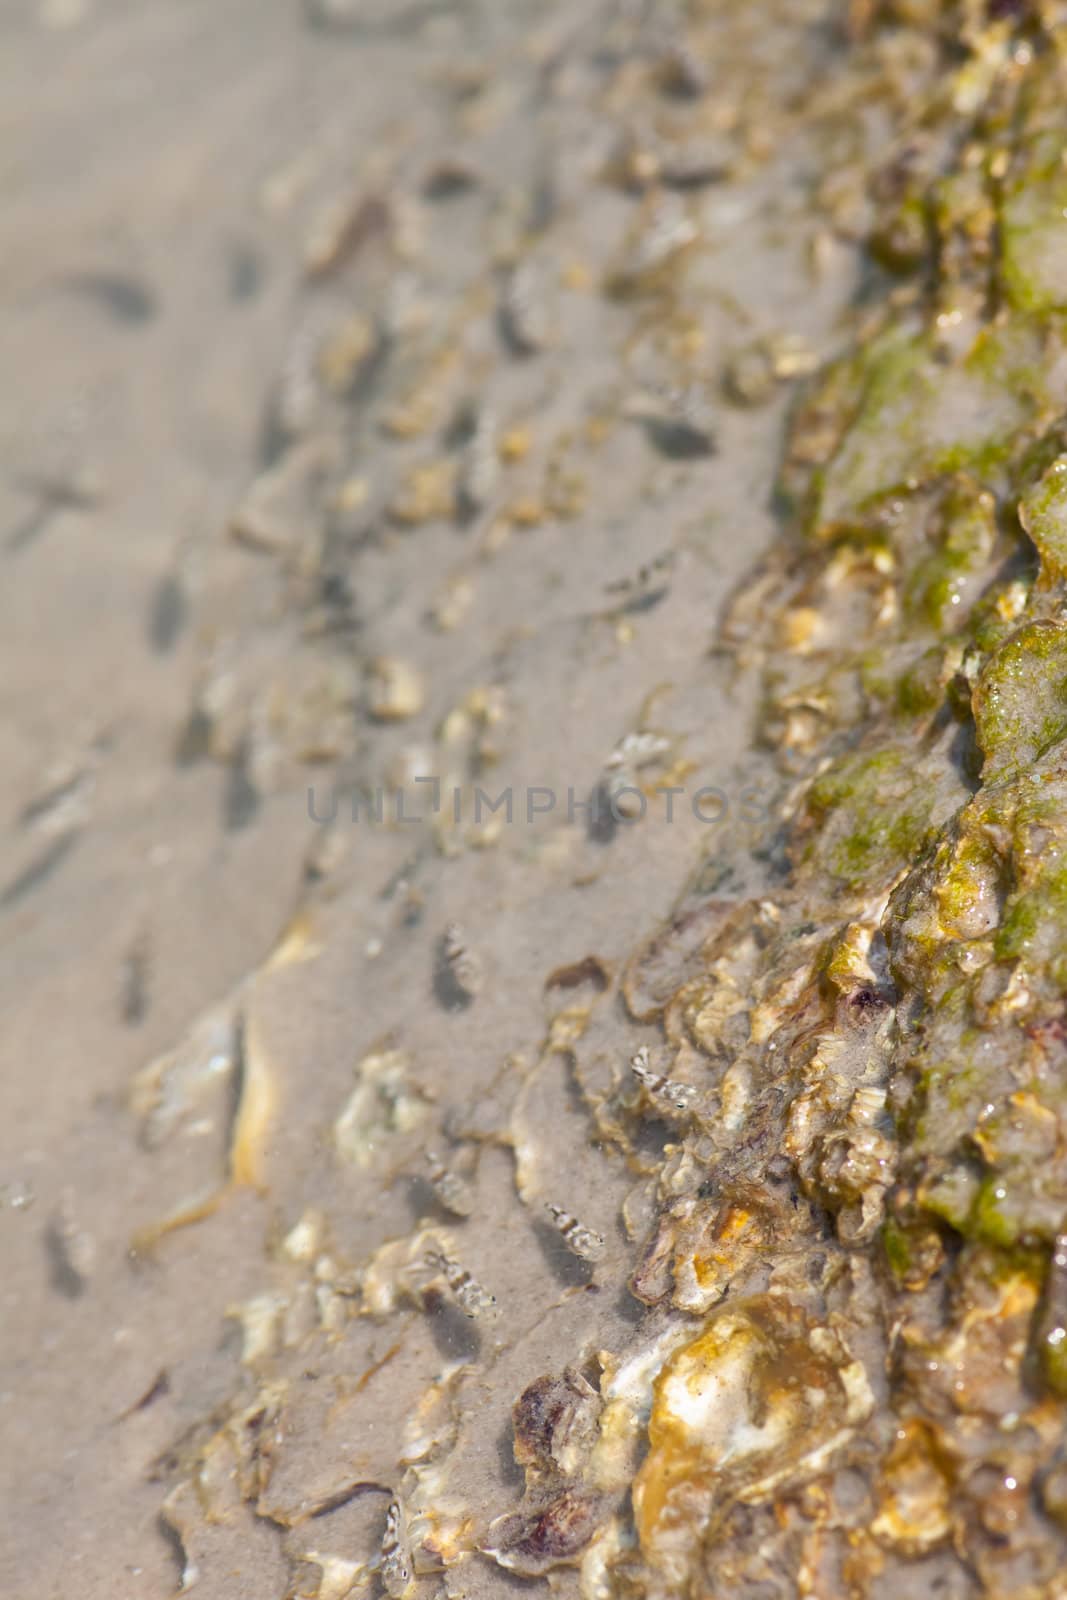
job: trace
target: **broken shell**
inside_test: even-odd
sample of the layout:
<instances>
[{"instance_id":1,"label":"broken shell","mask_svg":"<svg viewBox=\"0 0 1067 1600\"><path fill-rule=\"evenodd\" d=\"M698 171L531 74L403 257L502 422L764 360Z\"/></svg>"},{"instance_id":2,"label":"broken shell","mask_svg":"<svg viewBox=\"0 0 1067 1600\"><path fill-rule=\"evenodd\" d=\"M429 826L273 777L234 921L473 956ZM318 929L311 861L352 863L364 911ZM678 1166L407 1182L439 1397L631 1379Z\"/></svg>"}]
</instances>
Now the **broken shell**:
<instances>
[{"instance_id":1,"label":"broken shell","mask_svg":"<svg viewBox=\"0 0 1067 1600\"><path fill-rule=\"evenodd\" d=\"M429 617L435 627L442 632L451 632L461 625L470 609L475 596L475 586L473 580L464 574L456 574L446 580L432 601L429 611Z\"/></svg>"},{"instance_id":2,"label":"broken shell","mask_svg":"<svg viewBox=\"0 0 1067 1600\"><path fill-rule=\"evenodd\" d=\"M713 1314L702 1335L670 1356L655 1382L655 1398L649 1425L650 1451L634 1482L633 1501L638 1534L645 1557L671 1583L685 1584L713 1509L733 1496L755 1504L786 1483L803 1483L818 1474L874 1406L863 1367L851 1361L829 1330L811 1325L801 1309L771 1294Z\"/></svg>"},{"instance_id":3,"label":"broken shell","mask_svg":"<svg viewBox=\"0 0 1067 1600\"><path fill-rule=\"evenodd\" d=\"M406 720L418 714L423 708L425 701L425 689L422 675L412 663L398 657L379 657L370 663L368 671L367 704L368 712L374 719L382 721Z\"/></svg>"},{"instance_id":4,"label":"broken shell","mask_svg":"<svg viewBox=\"0 0 1067 1600\"><path fill-rule=\"evenodd\" d=\"M314 1259L320 1252L325 1232L325 1217L320 1211L308 1209L282 1240L281 1253L288 1261L305 1264Z\"/></svg>"},{"instance_id":5,"label":"broken shell","mask_svg":"<svg viewBox=\"0 0 1067 1600\"><path fill-rule=\"evenodd\" d=\"M611 280L611 287L621 296L640 293L651 287L661 274L675 265L684 253L699 237L700 231L680 197L661 193L643 212Z\"/></svg>"},{"instance_id":6,"label":"broken shell","mask_svg":"<svg viewBox=\"0 0 1067 1600\"><path fill-rule=\"evenodd\" d=\"M396 1049L372 1052L363 1058L357 1069L357 1083L334 1125L334 1145L342 1160L364 1168L375 1159L383 1140L395 1134L409 1132L421 1121L426 1111L426 1095L410 1078L410 1061L404 1053Z\"/></svg>"},{"instance_id":7,"label":"broken shell","mask_svg":"<svg viewBox=\"0 0 1067 1600\"><path fill-rule=\"evenodd\" d=\"M456 513L457 473L456 463L452 460L441 460L423 463L410 469L399 491L390 502L388 510L391 519L402 526L415 527L436 520L451 520Z\"/></svg>"},{"instance_id":8,"label":"broken shell","mask_svg":"<svg viewBox=\"0 0 1067 1600\"><path fill-rule=\"evenodd\" d=\"M490 1526L484 1552L492 1556L501 1567L526 1577L540 1576L558 1566L574 1564L591 1540L605 1513L606 1507L603 1497L574 1488L567 1488L541 1507L499 1518Z\"/></svg>"},{"instance_id":9,"label":"broken shell","mask_svg":"<svg viewBox=\"0 0 1067 1600\"><path fill-rule=\"evenodd\" d=\"M578 1471L596 1436L596 1425L601 1402L593 1387L572 1368L566 1368L561 1376L543 1376L529 1384L512 1406L515 1461L527 1470L528 1478L558 1472L569 1478Z\"/></svg>"},{"instance_id":10,"label":"broken shell","mask_svg":"<svg viewBox=\"0 0 1067 1600\"><path fill-rule=\"evenodd\" d=\"M425 1157L430 1183L435 1195L443 1207L457 1217L465 1218L471 1215L474 1209L474 1196L468 1184L457 1174L448 1168L432 1150L426 1150Z\"/></svg>"},{"instance_id":11,"label":"broken shell","mask_svg":"<svg viewBox=\"0 0 1067 1600\"><path fill-rule=\"evenodd\" d=\"M776 388L776 374L772 357L765 343L755 343L736 353L728 362L724 375L724 387L729 398L742 405L755 406L764 404L772 398Z\"/></svg>"}]
</instances>

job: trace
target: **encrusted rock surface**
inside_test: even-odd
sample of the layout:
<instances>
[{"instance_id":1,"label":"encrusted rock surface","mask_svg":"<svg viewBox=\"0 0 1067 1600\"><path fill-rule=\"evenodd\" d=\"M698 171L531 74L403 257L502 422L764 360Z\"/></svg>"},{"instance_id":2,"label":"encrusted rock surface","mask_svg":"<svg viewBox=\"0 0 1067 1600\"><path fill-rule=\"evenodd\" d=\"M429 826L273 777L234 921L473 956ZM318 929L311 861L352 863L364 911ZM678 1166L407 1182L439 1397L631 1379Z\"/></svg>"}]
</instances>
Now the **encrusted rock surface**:
<instances>
[{"instance_id":1,"label":"encrusted rock surface","mask_svg":"<svg viewBox=\"0 0 1067 1600\"><path fill-rule=\"evenodd\" d=\"M396 108L382 105L356 177L324 133L301 156L321 173L316 204L284 213L302 248L296 324L270 397L263 455L228 519L205 540L170 749L197 808L184 835L144 775L139 799L159 837L184 848L166 896L114 865L99 970L123 972L114 1043L100 1022L71 1118L97 1117L83 1143L39 1121L48 1246L30 1242L18 1141L3 1161L13 1283L51 1282L16 1324L19 1372L45 1336L80 1398L70 1493L83 1524L99 1515L94 1471L116 1485L97 1547L69 1532L45 1552L33 1503L56 1469L43 1453L7 1497L16 1531L10 1593L103 1592L109 1561L168 1591L262 1600L534 1593L608 1597L1062 1597L1067 1556L1067 421L1067 18L1054 3L600 3L308 8L318 49L351 52L352 73L413 74ZM85 845L130 824L132 756L105 738L23 804L19 825L54 840L0 895L28 918L20 1039L40 1020L41 951L99 937ZM213 892L236 895L254 932L174 1000L174 921L198 915L210 948ZM64 894L83 907L63 943Z\"/></svg>"}]
</instances>

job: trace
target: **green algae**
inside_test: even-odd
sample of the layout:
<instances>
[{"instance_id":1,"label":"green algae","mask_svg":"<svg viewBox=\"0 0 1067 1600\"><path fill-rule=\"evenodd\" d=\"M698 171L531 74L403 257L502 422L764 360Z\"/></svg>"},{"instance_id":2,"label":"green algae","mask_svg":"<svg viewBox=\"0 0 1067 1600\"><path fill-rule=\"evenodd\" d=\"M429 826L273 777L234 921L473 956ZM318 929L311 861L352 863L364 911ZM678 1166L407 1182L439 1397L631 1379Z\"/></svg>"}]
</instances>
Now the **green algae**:
<instances>
[{"instance_id":1,"label":"green algae","mask_svg":"<svg viewBox=\"0 0 1067 1600\"><path fill-rule=\"evenodd\" d=\"M1061 455L1051 463L1038 482L1023 495L1019 508L1020 522L1035 546L1040 559L1040 577L1043 585L1051 586L1067 574L1067 455Z\"/></svg>"},{"instance_id":2,"label":"green algae","mask_svg":"<svg viewBox=\"0 0 1067 1600\"><path fill-rule=\"evenodd\" d=\"M914 1268L914 1254L908 1232L894 1217L890 1216L883 1225L882 1236L883 1248L890 1268L896 1277L902 1280L906 1279Z\"/></svg>"},{"instance_id":3,"label":"green algae","mask_svg":"<svg viewBox=\"0 0 1067 1600\"><path fill-rule=\"evenodd\" d=\"M1037 883L1012 899L1006 909L994 943L995 954L999 960L1020 960L1037 953L1043 944L1047 948L1050 941L1057 942L1067 933L1067 859L1060 857L1043 865Z\"/></svg>"},{"instance_id":4,"label":"green algae","mask_svg":"<svg viewBox=\"0 0 1067 1600\"><path fill-rule=\"evenodd\" d=\"M1067 625L1044 620L1028 623L1014 633L986 663L975 686L972 701L978 743L984 755L983 779L988 782L1025 768L1067 735Z\"/></svg>"},{"instance_id":5,"label":"green algae","mask_svg":"<svg viewBox=\"0 0 1067 1600\"><path fill-rule=\"evenodd\" d=\"M820 830L813 848L813 859L853 887L894 875L903 864L915 858L929 831L934 798L926 786L916 778L906 751L893 749L853 753L840 759L811 785L807 800L808 812Z\"/></svg>"},{"instance_id":6,"label":"green algae","mask_svg":"<svg viewBox=\"0 0 1067 1600\"><path fill-rule=\"evenodd\" d=\"M941 704L945 694L944 666L945 650L936 644L925 650L895 681L894 708L901 718L913 721L926 716Z\"/></svg>"},{"instance_id":7,"label":"green algae","mask_svg":"<svg viewBox=\"0 0 1067 1600\"><path fill-rule=\"evenodd\" d=\"M958 625L969 581L984 573L994 549L997 535L993 496L965 480L951 486L942 511L943 532L932 550L920 559L909 575L905 585L903 604L905 617L926 624L940 632L952 623Z\"/></svg>"},{"instance_id":8,"label":"green algae","mask_svg":"<svg viewBox=\"0 0 1067 1600\"><path fill-rule=\"evenodd\" d=\"M1061 1399L1067 1399L1067 1332L1062 1325L1058 1324L1042 1334L1040 1341L1040 1353L1042 1374L1048 1387Z\"/></svg>"},{"instance_id":9,"label":"green algae","mask_svg":"<svg viewBox=\"0 0 1067 1600\"><path fill-rule=\"evenodd\" d=\"M943 866L934 890L941 927L950 938L967 940L983 936L996 917L998 893L1003 875L1003 865L1000 855L989 836L979 828L963 830L953 847L945 848Z\"/></svg>"},{"instance_id":10,"label":"green algae","mask_svg":"<svg viewBox=\"0 0 1067 1600\"><path fill-rule=\"evenodd\" d=\"M990 1174L983 1181L974 1200L970 1215L959 1225L959 1231L982 1242L994 1245L1009 1250L1018 1243L1024 1230L1024 1223L1019 1211L1016 1195L1003 1178L996 1174Z\"/></svg>"},{"instance_id":11,"label":"green algae","mask_svg":"<svg viewBox=\"0 0 1067 1600\"><path fill-rule=\"evenodd\" d=\"M920 1187L918 1198L923 1208L962 1235L967 1231L973 1212L979 1181L975 1173L961 1164L948 1169L929 1182Z\"/></svg>"},{"instance_id":12,"label":"green algae","mask_svg":"<svg viewBox=\"0 0 1067 1600\"><path fill-rule=\"evenodd\" d=\"M1067 1400L1067 1246L1062 1252L1057 1323L1038 1327L1034 1299L1067 1218L1067 298L1067 161L1062 157L1067 58L1058 41L1011 43L1013 24L1001 18L967 66L975 76L947 119L942 102L930 122L955 120L959 136L937 147L908 144L884 187L889 204L875 227L871 253L895 273L923 275L891 298L851 351L829 368L797 409L783 482L800 513L782 584L783 606L818 614L818 627L775 635L802 641L788 659L775 658L768 709L793 773L808 771L791 836L794 884L822 918L869 916L884 944L896 1008L882 1044L896 1145L877 1237L896 1328L909 1317L901 1298L938 1281L923 1311L968 1362L989 1338L991 1388L1031 1340L1026 1376ZM815 1056L832 1130L819 1136L847 1158L798 1169L847 1244L854 1236L841 1167L870 1176L879 1138L833 1119L832 1100L854 1060L871 1061L848 1028L851 1014L836 996L833 1029ZM927 1376L891 1381L894 1402L942 1427L970 1380L955 1385L947 1413L927 1404ZM804 1117L817 1102L810 1057L802 1057ZM988 1415L1023 1412L996 1391ZM804 1121L798 1109L789 1150L802 1150ZM983 1592L1014 1593L1014 1572Z\"/></svg>"},{"instance_id":13,"label":"green algae","mask_svg":"<svg viewBox=\"0 0 1067 1600\"><path fill-rule=\"evenodd\" d=\"M1025 312L1050 313L1067 309L1067 278L1063 269L1067 252L1067 179L1062 132L1042 132L1020 147L1002 187L999 209L1001 240L999 282L1010 305Z\"/></svg>"},{"instance_id":14,"label":"green algae","mask_svg":"<svg viewBox=\"0 0 1067 1600\"><path fill-rule=\"evenodd\" d=\"M845 369L842 386L854 396L854 415L830 461L817 477L808 536L823 539L862 535L881 504L937 477L965 471L980 482L997 484L1039 415L1051 414L1063 398L1064 376L1049 358L1048 328L1042 320L1019 315L994 324L977 325L963 354L948 357L936 325L916 326L913 318L887 326Z\"/></svg>"}]
</instances>

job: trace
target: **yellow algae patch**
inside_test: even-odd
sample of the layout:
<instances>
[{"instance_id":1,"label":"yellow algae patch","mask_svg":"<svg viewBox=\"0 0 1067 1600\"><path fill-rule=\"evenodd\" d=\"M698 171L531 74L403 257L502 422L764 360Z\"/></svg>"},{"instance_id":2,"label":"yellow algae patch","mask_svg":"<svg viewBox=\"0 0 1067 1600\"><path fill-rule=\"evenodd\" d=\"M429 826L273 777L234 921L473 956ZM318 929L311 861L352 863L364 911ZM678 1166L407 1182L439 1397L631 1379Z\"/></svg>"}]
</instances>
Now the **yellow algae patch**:
<instances>
[{"instance_id":1,"label":"yellow algae patch","mask_svg":"<svg viewBox=\"0 0 1067 1600\"><path fill-rule=\"evenodd\" d=\"M741 1264L766 1245L774 1221L765 1210L755 1210L739 1204L729 1204L716 1211L711 1225L684 1231L674 1254L674 1289L671 1302L682 1309L700 1312L706 1310L718 1300Z\"/></svg>"},{"instance_id":2,"label":"yellow algae patch","mask_svg":"<svg viewBox=\"0 0 1067 1600\"><path fill-rule=\"evenodd\" d=\"M698 1337L672 1354L656 1379L648 1431L650 1451L634 1482L633 1501L637 1531L645 1558L672 1582L683 1582L713 1516L737 1500L756 1501L787 1482L796 1482L818 1471L874 1403L861 1365L854 1363L831 1328L812 1324L801 1308L770 1293L714 1315Z\"/></svg>"},{"instance_id":3,"label":"yellow algae patch","mask_svg":"<svg viewBox=\"0 0 1067 1600\"><path fill-rule=\"evenodd\" d=\"M879 1509L870 1530L879 1543L899 1548L910 1556L921 1555L948 1538L952 1529L949 1468L939 1455L936 1432L920 1420L912 1419L898 1429L895 1441L884 1467L879 1490Z\"/></svg>"}]
</instances>

